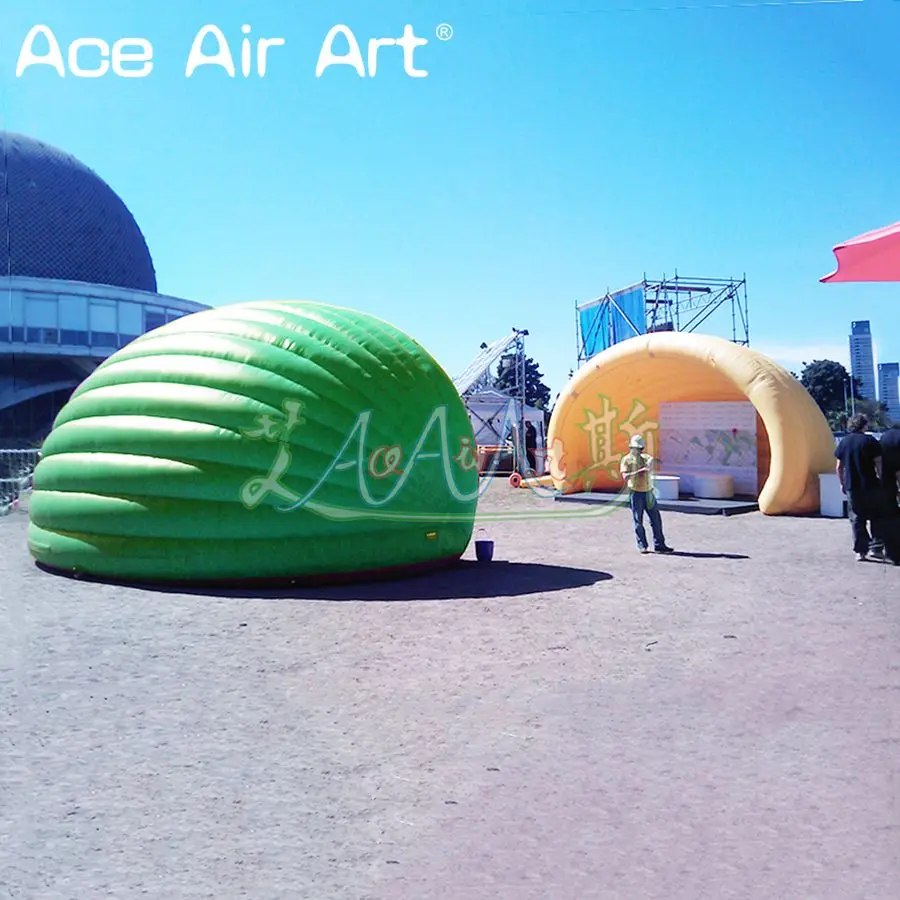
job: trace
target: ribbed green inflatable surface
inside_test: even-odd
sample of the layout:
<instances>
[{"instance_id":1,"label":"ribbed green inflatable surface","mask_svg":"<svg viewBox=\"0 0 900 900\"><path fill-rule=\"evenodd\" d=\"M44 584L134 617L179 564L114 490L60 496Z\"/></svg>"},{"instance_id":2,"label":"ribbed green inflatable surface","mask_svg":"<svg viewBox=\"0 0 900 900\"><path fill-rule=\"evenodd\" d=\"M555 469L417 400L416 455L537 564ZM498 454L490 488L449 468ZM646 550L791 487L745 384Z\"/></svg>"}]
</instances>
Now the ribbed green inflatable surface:
<instances>
[{"instance_id":1,"label":"ribbed green inflatable surface","mask_svg":"<svg viewBox=\"0 0 900 900\"><path fill-rule=\"evenodd\" d=\"M368 576L457 559L471 539L478 490L473 433L465 407L447 375L422 347L387 323L358 312L311 302L287 301L232 305L191 315L144 335L110 357L77 389L56 420L35 473L28 547L37 561L57 569L122 580L217 581Z\"/></svg>"}]
</instances>

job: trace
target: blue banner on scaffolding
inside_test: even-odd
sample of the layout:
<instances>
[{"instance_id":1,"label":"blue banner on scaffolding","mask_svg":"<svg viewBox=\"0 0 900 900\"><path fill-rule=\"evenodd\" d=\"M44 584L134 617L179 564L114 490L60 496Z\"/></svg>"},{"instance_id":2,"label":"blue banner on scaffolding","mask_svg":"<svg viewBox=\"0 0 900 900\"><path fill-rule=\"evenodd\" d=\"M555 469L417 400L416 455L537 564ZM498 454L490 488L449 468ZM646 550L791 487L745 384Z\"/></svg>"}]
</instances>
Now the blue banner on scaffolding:
<instances>
[{"instance_id":1,"label":"blue banner on scaffolding","mask_svg":"<svg viewBox=\"0 0 900 900\"><path fill-rule=\"evenodd\" d=\"M645 300L643 287L639 286L614 293L605 298L599 303L581 311L579 315L583 358L587 359L615 344L646 332Z\"/></svg>"}]
</instances>

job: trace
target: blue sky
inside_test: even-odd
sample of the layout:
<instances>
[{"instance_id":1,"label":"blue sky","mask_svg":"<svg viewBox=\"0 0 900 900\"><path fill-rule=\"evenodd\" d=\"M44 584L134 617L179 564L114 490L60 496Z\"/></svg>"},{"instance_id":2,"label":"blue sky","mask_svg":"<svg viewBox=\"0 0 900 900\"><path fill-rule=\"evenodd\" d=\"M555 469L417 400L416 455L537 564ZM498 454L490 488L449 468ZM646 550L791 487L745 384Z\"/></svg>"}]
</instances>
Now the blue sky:
<instances>
[{"instance_id":1,"label":"blue sky","mask_svg":"<svg viewBox=\"0 0 900 900\"><path fill-rule=\"evenodd\" d=\"M846 361L850 320L871 319L880 361L900 360L900 285L822 285L817 280L833 268L832 244L900 219L900 53L900 4L897 0L687 9L666 0L525 0L330 2L198 0L182 4L129 0L29 0L0 10L0 127L33 135L67 150L100 173L127 202L149 240L161 291L214 305L258 298L310 298L366 310L395 323L423 343L453 375L466 366L479 347L517 326L530 329L528 352L539 361L555 394L575 363L574 304L649 276L682 275L725 277L747 273L752 345L791 367L822 356ZM146 78L63 79L44 66L14 77L20 45L35 24L49 25L64 48L77 37L146 37L154 47L154 71ZM382 51L377 77L361 79L351 68L334 67L317 80L314 69L326 32L337 23L349 25L362 43L372 37L399 37L407 23L430 42L415 55L428 78L407 78L399 49ZM215 66L184 74L193 37L207 23L221 27L237 56L245 22L254 37L282 37L286 44L271 50L266 77L232 78ZM715 317L707 330L730 336L730 318ZM451 41L436 41L435 29L444 22L454 27Z\"/></svg>"}]
</instances>

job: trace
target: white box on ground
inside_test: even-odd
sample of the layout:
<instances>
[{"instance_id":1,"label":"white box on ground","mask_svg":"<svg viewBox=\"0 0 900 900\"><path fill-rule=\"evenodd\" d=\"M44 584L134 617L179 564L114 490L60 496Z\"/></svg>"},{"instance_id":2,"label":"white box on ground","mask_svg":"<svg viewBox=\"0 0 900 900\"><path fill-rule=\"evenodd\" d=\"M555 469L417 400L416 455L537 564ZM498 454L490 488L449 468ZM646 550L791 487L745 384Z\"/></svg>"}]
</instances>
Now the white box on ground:
<instances>
[{"instance_id":1,"label":"white box on ground","mask_svg":"<svg viewBox=\"0 0 900 900\"><path fill-rule=\"evenodd\" d=\"M654 477L653 483L658 499L665 500L675 500L679 499L680 491L680 480L678 476L668 475L658 475Z\"/></svg>"},{"instance_id":2,"label":"white box on ground","mask_svg":"<svg viewBox=\"0 0 900 900\"><path fill-rule=\"evenodd\" d=\"M729 475L705 473L706 474L694 474L694 496L698 498L711 499L729 499L734 497L734 479Z\"/></svg>"},{"instance_id":3,"label":"white box on ground","mask_svg":"<svg viewBox=\"0 0 900 900\"><path fill-rule=\"evenodd\" d=\"M845 497L841 488L840 481L835 472L819 474L820 506L820 516L827 517L845 518Z\"/></svg>"},{"instance_id":4,"label":"white box on ground","mask_svg":"<svg viewBox=\"0 0 900 900\"><path fill-rule=\"evenodd\" d=\"M679 494L692 495L694 492L694 476L691 472L686 472L675 474L670 472L665 474L665 477L674 477L679 479Z\"/></svg>"}]
</instances>

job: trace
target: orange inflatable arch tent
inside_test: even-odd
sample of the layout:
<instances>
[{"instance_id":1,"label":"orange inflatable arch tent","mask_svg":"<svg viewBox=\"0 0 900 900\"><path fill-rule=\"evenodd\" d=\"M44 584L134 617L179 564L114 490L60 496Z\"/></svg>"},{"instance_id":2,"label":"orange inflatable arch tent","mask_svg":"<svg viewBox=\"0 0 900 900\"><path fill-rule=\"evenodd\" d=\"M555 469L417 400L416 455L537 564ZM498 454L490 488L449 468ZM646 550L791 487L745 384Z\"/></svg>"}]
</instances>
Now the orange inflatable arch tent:
<instances>
[{"instance_id":1,"label":"orange inflatable arch tent","mask_svg":"<svg viewBox=\"0 0 900 900\"><path fill-rule=\"evenodd\" d=\"M627 453L630 431L644 423L658 423L660 402L751 402L757 411L759 511L769 515L810 513L819 511L819 473L834 472L834 438L824 415L804 387L784 368L757 352L721 338L690 333L656 333L625 340L593 357L576 373L558 399L548 429L549 458L553 487L565 493L622 489L616 466L598 457L597 428L610 427L612 456ZM653 453L653 432L647 448ZM659 467L666 470L664 458Z\"/></svg>"}]
</instances>

